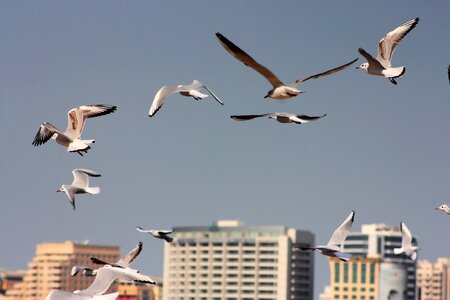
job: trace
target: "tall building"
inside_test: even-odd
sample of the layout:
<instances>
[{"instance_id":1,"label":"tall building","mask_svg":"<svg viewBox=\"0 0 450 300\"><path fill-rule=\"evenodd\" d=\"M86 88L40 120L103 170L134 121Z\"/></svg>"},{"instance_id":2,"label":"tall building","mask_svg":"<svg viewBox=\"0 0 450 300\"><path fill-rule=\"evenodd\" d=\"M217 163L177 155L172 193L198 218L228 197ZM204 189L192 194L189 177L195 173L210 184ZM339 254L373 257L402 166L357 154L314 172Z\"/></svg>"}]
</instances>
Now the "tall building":
<instances>
[{"instance_id":1,"label":"tall building","mask_svg":"<svg viewBox=\"0 0 450 300\"><path fill-rule=\"evenodd\" d=\"M186 227L174 227L174 242L165 245L164 254L164 285L163 300L170 300L212 300L248 300L252 299L265 300L313 300L313 279L314 273L313 253L309 252L294 253L292 249L293 243L300 243L305 246L314 246L314 236L311 232L278 226L247 226L239 221L219 221L210 226Z\"/></svg>"},{"instance_id":2,"label":"tall building","mask_svg":"<svg viewBox=\"0 0 450 300\"><path fill-rule=\"evenodd\" d=\"M23 281L23 277L24 277L26 271L9 271L2 269L0 269L0 296L4 296L5 295L7 291L12 290L15 286L17 284Z\"/></svg>"},{"instance_id":3,"label":"tall building","mask_svg":"<svg viewBox=\"0 0 450 300\"><path fill-rule=\"evenodd\" d=\"M435 263L425 260L419 260L417 268L417 300L450 300L450 258L438 258Z\"/></svg>"},{"instance_id":4,"label":"tall building","mask_svg":"<svg viewBox=\"0 0 450 300\"><path fill-rule=\"evenodd\" d=\"M354 299L363 300L377 300L396 299L415 300L415 280L416 264L410 260L404 255L395 255L392 249L401 247L401 233L399 228L382 224L368 224L362 226L361 232L354 232L350 233L344 243L344 251L353 255L352 259L346 263L334 258L329 258L330 275L330 298L334 300ZM413 244L417 245L416 238L413 238Z\"/></svg>"},{"instance_id":5,"label":"tall building","mask_svg":"<svg viewBox=\"0 0 450 300\"><path fill-rule=\"evenodd\" d=\"M118 279L118 290L119 295L116 300L162 300L162 285L152 285L141 283L120 279ZM151 278L158 282L161 282L161 279L152 276Z\"/></svg>"},{"instance_id":6,"label":"tall building","mask_svg":"<svg viewBox=\"0 0 450 300\"><path fill-rule=\"evenodd\" d=\"M109 261L116 261L119 257L119 247L115 246L105 246L75 243L70 241L62 243L46 243L37 245L36 250L36 255L28 265L29 269L23 279L23 282L19 283L11 290L7 291L7 297L13 299L40 300L44 299L51 290L56 289L68 291L73 291L79 289L84 289L92 283L94 277L89 277L81 276L71 277L70 272L72 267L77 264L95 268L90 261L90 257L94 256L102 260Z\"/></svg>"}]
</instances>

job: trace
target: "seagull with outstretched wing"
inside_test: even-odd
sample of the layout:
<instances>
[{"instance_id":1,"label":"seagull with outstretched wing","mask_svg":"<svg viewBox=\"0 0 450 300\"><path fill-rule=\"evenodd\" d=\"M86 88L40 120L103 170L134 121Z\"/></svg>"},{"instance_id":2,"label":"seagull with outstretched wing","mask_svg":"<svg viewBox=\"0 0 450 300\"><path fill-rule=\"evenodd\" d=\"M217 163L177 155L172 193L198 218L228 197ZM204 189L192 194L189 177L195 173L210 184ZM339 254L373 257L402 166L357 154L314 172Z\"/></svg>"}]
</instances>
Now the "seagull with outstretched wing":
<instances>
[{"instance_id":1,"label":"seagull with outstretched wing","mask_svg":"<svg viewBox=\"0 0 450 300\"><path fill-rule=\"evenodd\" d=\"M358 60L358 58L350 62L335 68L297 80L290 84L284 84L274 73L264 66L259 63L243 50L236 45L223 35L217 32L216 36L223 47L228 52L235 58L256 71L266 78L273 87L264 98L270 98L282 100L294 97L304 92L296 88L298 85L310 80L333 74L346 68Z\"/></svg>"}]
</instances>

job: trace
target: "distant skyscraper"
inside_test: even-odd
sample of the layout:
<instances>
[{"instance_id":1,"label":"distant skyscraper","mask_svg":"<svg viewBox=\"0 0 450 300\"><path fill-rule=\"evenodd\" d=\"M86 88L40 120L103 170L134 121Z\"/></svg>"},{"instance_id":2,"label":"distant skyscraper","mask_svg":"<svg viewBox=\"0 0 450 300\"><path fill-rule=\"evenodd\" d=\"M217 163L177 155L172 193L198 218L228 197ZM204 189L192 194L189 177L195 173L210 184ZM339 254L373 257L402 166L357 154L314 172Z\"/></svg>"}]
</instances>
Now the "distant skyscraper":
<instances>
[{"instance_id":1,"label":"distant skyscraper","mask_svg":"<svg viewBox=\"0 0 450 300\"><path fill-rule=\"evenodd\" d=\"M78 264L88 266L95 268L99 266L93 266L90 261L90 257L94 256L102 260L109 261L116 261L119 257L119 247L115 246L105 246L75 243L70 241L62 243L46 243L37 245L36 250L36 255L28 265L29 269L24 277L23 282L19 283L11 290L7 292L8 297L17 300L23 299L30 300L43 300L51 290L56 289L68 291L72 291L88 287L94 278L82 276L80 274L75 277L71 277L70 273L72 266Z\"/></svg>"},{"instance_id":2,"label":"distant skyscraper","mask_svg":"<svg viewBox=\"0 0 450 300\"><path fill-rule=\"evenodd\" d=\"M122 279L118 279L118 288L117 290L119 293L117 300L162 300L162 287L157 285L152 285L141 283L134 282ZM161 279L152 276L151 278L161 283Z\"/></svg>"},{"instance_id":3,"label":"distant skyscraper","mask_svg":"<svg viewBox=\"0 0 450 300\"><path fill-rule=\"evenodd\" d=\"M417 268L417 300L450 300L450 258L438 258L436 263L425 260L419 260Z\"/></svg>"},{"instance_id":4,"label":"distant skyscraper","mask_svg":"<svg viewBox=\"0 0 450 300\"><path fill-rule=\"evenodd\" d=\"M170 300L192 299L199 300L251 300L255 299L264 300L313 300L313 253L309 252L294 253L291 246L295 243L301 243L305 246L314 246L314 236L311 232L278 226L247 226L239 221L219 221L211 226L187 227L180 227L174 228L174 242L165 244L164 257L164 285L163 300Z\"/></svg>"},{"instance_id":5,"label":"distant skyscraper","mask_svg":"<svg viewBox=\"0 0 450 300\"><path fill-rule=\"evenodd\" d=\"M416 264L408 259L405 255L395 255L392 249L401 247L401 233L399 229L395 227L382 224L370 224L368 225L362 225L362 232L351 232L344 243L344 251L353 254L352 259L346 263L334 258L329 258L329 263L331 276L330 280L330 298L334 300L349 300L353 299L360 300L383 300L396 299L415 300L415 278ZM413 244L417 244L415 238L413 238Z\"/></svg>"}]
</instances>

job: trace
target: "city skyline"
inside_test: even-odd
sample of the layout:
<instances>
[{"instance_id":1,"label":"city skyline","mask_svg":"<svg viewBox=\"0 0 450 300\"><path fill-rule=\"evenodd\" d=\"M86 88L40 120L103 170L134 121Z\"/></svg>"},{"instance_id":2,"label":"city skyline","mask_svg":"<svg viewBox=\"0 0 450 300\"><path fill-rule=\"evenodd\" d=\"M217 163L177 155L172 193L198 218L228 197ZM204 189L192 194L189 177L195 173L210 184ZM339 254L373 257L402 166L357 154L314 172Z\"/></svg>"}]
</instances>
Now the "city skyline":
<instances>
[{"instance_id":1,"label":"city skyline","mask_svg":"<svg viewBox=\"0 0 450 300\"><path fill-rule=\"evenodd\" d=\"M159 228L209 224L219 219L239 219L248 224L280 224L313 232L317 243L325 243L344 215L356 210L355 224L384 223L398 226L403 220L420 241L419 259L433 260L449 252L448 216L434 211L435 207L448 201L450 104L447 71L450 44L448 37L450 3L429 3L414 1L405 5L382 1L378 3L283 2L208 2L100 1L3 1L0 10L0 133L3 139L1 151L0 267L15 270L25 268L38 243L88 240L128 248L142 239L144 250L136 268L162 276L163 243L136 231L134 227ZM53 142L35 148L31 144L41 122L48 121L60 128L66 128L68 109L81 105L99 103L118 105L116 113L87 121L84 138L95 138L96 142L84 157L69 153ZM283 103L263 98L269 87L265 79L230 56L218 42L215 32L219 31L283 78L299 78L360 58L354 66L332 75L305 83L305 93ZM419 16L421 21L398 46L393 59L394 66L406 66L406 73L395 86L383 77L371 76L353 68L366 60L356 51L360 47L376 54L377 43L390 29ZM188 84L195 79L204 82L221 98L224 107L207 99L199 101L173 94L154 118L147 117L154 94L164 85ZM71 169L88 168L103 174L94 181L102 189L99 195L78 195L76 212L63 194L54 192L63 184L72 180ZM269 113L277 111L328 116L307 124L281 124L258 119L251 122L235 122L230 115ZM315 296L329 279L327 258L315 255Z\"/></svg>"}]
</instances>

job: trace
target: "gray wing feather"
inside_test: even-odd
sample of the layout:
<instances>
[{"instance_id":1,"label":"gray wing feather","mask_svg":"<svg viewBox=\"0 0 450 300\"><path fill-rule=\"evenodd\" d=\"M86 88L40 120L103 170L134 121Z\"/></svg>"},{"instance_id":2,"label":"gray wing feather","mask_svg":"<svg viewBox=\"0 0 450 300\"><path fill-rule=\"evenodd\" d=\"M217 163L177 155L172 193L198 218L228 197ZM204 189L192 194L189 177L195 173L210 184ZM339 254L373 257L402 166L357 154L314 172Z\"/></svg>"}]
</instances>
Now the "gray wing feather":
<instances>
[{"instance_id":1,"label":"gray wing feather","mask_svg":"<svg viewBox=\"0 0 450 300\"><path fill-rule=\"evenodd\" d=\"M355 212L356 211L352 211L350 214L342 224L335 231L331 237L327 245L327 246L331 246L340 245L343 243L347 236L352 226L354 220Z\"/></svg>"},{"instance_id":2,"label":"gray wing feather","mask_svg":"<svg viewBox=\"0 0 450 300\"><path fill-rule=\"evenodd\" d=\"M221 44L230 54L243 63L256 71L266 78L272 85L273 87L277 87L283 85L284 85L280 79L268 69L264 66L260 64L244 51L221 34L217 32L216 35L219 40Z\"/></svg>"},{"instance_id":3,"label":"gray wing feather","mask_svg":"<svg viewBox=\"0 0 450 300\"><path fill-rule=\"evenodd\" d=\"M355 59L350 62L335 68L328 70L324 72L309 76L305 78L301 79L295 81L295 85L301 84L302 83L306 81L312 79L316 79L325 76L330 75L334 73L338 72L348 67L352 64L358 60L359 59Z\"/></svg>"}]
</instances>

